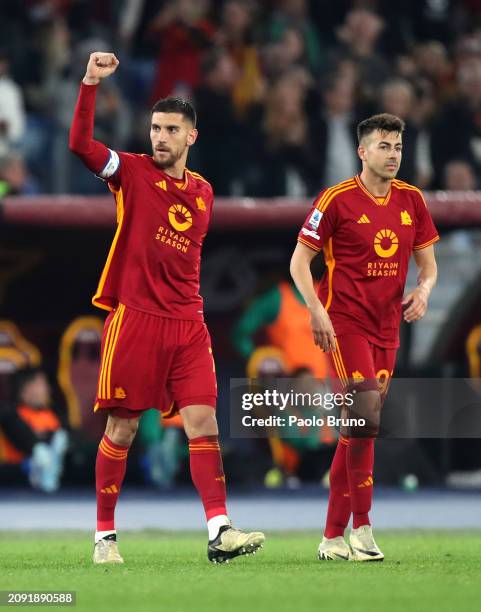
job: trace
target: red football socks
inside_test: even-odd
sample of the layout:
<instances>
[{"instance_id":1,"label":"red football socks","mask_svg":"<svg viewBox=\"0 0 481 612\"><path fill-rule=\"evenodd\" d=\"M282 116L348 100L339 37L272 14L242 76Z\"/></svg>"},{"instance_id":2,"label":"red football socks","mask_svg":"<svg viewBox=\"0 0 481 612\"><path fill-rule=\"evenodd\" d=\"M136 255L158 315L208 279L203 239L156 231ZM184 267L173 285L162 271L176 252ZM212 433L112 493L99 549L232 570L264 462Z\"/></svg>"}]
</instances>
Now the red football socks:
<instances>
[{"instance_id":1,"label":"red football socks","mask_svg":"<svg viewBox=\"0 0 481 612\"><path fill-rule=\"evenodd\" d=\"M115 529L114 517L115 509L126 470L127 458L129 447L121 446L114 443L105 435L104 435L99 445L96 462L96 485L97 507L97 531L107 531Z\"/></svg>"},{"instance_id":2,"label":"red football socks","mask_svg":"<svg viewBox=\"0 0 481 612\"><path fill-rule=\"evenodd\" d=\"M204 508L207 520L219 515L227 515L226 506L226 493L225 478L219 444L217 436L204 436L189 440L190 462L190 468L192 480L201 498Z\"/></svg>"},{"instance_id":3,"label":"red football socks","mask_svg":"<svg viewBox=\"0 0 481 612\"><path fill-rule=\"evenodd\" d=\"M349 490L349 484L347 472L347 452L350 442L350 440L341 436L339 440L329 473L330 490L326 523L324 534L325 538L334 538L339 536L343 536L351 515L351 502Z\"/></svg>"},{"instance_id":4,"label":"red football socks","mask_svg":"<svg viewBox=\"0 0 481 612\"><path fill-rule=\"evenodd\" d=\"M372 502L373 487L374 446L375 438L350 438L349 445L347 449L347 469L349 481L349 486L353 516L353 528L357 528L363 525L370 525L369 514Z\"/></svg>"}]
</instances>

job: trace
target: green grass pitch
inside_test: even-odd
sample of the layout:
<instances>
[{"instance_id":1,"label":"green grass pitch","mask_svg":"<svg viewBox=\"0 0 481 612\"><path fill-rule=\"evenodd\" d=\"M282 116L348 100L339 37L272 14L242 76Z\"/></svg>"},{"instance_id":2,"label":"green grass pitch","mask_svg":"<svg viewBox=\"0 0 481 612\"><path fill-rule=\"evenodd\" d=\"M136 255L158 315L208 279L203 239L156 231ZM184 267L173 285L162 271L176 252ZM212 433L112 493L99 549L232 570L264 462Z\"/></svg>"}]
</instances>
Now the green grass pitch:
<instances>
[{"instance_id":1,"label":"green grass pitch","mask_svg":"<svg viewBox=\"0 0 481 612\"><path fill-rule=\"evenodd\" d=\"M385 563L319 562L315 556L320 534L313 532L269 532L264 549L253 556L239 558L226 565L211 565L206 558L206 539L203 533L146 531L135 533L121 532L120 549L126 561L124 566L92 566L92 535L80 532L0 532L0 590L76 590L77 608L63 608L104 612L165 610L171 612L238 611L307 612L311 611L349 610L353 612L401 611L406 612L467 612L481 609L481 532L377 531L376 538L386 557Z\"/></svg>"}]
</instances>

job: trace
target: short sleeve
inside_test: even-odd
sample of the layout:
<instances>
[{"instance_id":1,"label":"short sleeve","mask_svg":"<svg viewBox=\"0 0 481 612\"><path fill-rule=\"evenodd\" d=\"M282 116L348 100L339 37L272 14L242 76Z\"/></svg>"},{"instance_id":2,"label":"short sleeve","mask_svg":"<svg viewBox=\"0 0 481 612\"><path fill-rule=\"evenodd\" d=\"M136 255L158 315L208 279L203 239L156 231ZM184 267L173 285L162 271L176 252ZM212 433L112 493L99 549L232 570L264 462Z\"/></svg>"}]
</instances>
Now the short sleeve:
<instances>
[{"instance_id":1,"label":"short sleeve","mask_svg":"<svg viewBox=\"0 0 481 612\"><path fill-rule=\"evenodd\" d=\"M416 213L415 236L413 248L415 250L419 250L431 245L439 240L439 235L433 222L425 200L421 193L422 192L416 192Z\"/></svg>"},{"instance_id":2,"label":"short sleeve","mask_svg":"<svg viewBox=\"0 0 481 612\"><path fill-rule=\"evenodd\" d=\"M337 222L337 208L335 199L331 201L325 210L321 211L318 206L324 192L321 192L320 196L316 199L298 235L298 241L317 251L321 251L324 245L336 230Z\"/></svg>"}]
</instances>

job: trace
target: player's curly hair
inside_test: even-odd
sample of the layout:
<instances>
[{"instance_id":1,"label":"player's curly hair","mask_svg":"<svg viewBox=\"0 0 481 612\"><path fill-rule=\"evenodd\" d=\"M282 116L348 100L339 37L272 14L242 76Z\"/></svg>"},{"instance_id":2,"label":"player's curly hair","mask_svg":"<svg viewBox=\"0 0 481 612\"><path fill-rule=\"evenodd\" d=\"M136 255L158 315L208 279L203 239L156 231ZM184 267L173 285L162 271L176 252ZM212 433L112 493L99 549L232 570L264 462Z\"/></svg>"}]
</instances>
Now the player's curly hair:
<instances>
[{"instance_id":1,"label":"player's curly hair","mask_svg":"<svg viewBox=\"0 0 481 612\"><path fill-rule=\"evenodd\" d=\"M401 135L405 128L405 122L400 118L394 115L386 113L374 115L360 122L357 127L357 135L359 143L365 137L369 135L375 130L379 130L383 132L399 132Z\"/></svg>"},{"instance_id":2,"label":"player's curly hair","mask_svg":"<svg viewBox=\"0 0 481 612\"><path fill-rule=\"evenodd\" d=\"M175 97L168 97L157 101L152 108L151 114L158 112L169 113L180 113L191 122L194 127L196 126L197 117L196 112L191 103L181 98Z\"/></svg>"}]
</instances>

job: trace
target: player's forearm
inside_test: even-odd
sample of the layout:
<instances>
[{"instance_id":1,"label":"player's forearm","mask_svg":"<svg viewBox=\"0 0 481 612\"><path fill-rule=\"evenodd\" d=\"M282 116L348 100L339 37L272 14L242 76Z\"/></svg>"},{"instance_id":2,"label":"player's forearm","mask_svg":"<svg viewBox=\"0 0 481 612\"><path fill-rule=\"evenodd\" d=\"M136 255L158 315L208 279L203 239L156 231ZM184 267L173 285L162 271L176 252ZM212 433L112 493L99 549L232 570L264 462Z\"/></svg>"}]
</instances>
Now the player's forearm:
<instances>
[{"instance_id":1,"label":"player's forearm","mask_svg":"<svg viewBox=\"0 0 481 612\"><path fill-rule=\"evenodd\" d=\"M315 310L322 306L315 290L312 274L310 268L310 260L304 257L300 254L296 250L291 260L290 268L290 272L296 286L310 311Z\"/></svg>"},{"instance_id":2,"label":"player's forearm","mask_svg":"<svg viewBox=\"0 0 481 612\"><path fill-rule=\"evenodd\" d=\"M95 110L96 85L88 85L82 82L80 89L79 96L75 107L73 119L70 132L69 143L70 150L80 157L87 167L92 171L96 173L100 172L104 167L109 157L109 151L107 147L101 143L93 139Z\"/></svg>"},{"instance_id":3,"label":"player's forearm","mask_svg":"<svg viewBox=\"0 0 481 612\"><path fill-rule=\"evenodd\" d=\"M435 262L429 262L424 265L419 269L418 280L418 288L426 290L429 296L431 292L436 283L437 279L437 266Z\"/></svg>"}]
</instances>

